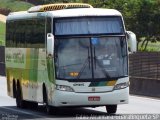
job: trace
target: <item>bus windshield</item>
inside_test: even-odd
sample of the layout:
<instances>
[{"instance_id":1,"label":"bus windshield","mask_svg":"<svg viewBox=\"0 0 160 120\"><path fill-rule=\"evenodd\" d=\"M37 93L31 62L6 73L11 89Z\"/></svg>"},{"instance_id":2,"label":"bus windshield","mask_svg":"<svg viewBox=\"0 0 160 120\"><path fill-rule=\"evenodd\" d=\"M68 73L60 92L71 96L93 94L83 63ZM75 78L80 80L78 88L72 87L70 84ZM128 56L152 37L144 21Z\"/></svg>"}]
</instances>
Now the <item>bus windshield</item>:
<instances>
[{"instance_id":1,"label":"bus windshield","mask_svg":"<svg viewBox=\"0 0 160 120\"><path fill-rule=\"evenodd\" d=\"M106 79L104 80L116 78L123 77L128 75L128 68L127 64L128 64L126 45L125 37L109 37L105 36L107 37L99 37L95 38L91 37L84 37L60 38L57 37L55 41L55 57L56 75L57 79L76 80L82 80L80 79L87 80L91 80Z\"/></svg>"},{"instance_id":2,"label":"bus windshield","mask_svg":"<svg viewBox=\"0 0 160 120\"><path fill-rule=\"evenodd\" d=\"M124 33L124 29L122 21L122 18L117 16L111 16L113 17L107 16L109 17L96 17L76 18L62 18L64 19L59 18L55 19L55 35L79 35L100 34L122 34Z\"/></svg>"}]
</instances>

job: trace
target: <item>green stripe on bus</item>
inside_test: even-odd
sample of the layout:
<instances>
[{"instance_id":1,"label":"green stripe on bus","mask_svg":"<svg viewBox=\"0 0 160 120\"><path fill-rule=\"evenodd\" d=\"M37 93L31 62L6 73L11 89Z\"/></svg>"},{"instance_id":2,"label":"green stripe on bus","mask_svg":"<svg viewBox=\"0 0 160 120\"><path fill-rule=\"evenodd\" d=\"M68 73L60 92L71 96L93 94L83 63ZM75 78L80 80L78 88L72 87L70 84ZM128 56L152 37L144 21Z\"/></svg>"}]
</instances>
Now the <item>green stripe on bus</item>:
<instances>
[{"instance_id":1,"label":"green stripe on bus","mask_svg":"<svg viewBox=\"0 0 160 120\"><path fill-rule=\"evenodd\" d=\"M113 81L109 81L95 82L91 82L89 86L89 87L93 87L106 86L114 86L117 80L111 80Z\"/></svg>"}]
</instances>

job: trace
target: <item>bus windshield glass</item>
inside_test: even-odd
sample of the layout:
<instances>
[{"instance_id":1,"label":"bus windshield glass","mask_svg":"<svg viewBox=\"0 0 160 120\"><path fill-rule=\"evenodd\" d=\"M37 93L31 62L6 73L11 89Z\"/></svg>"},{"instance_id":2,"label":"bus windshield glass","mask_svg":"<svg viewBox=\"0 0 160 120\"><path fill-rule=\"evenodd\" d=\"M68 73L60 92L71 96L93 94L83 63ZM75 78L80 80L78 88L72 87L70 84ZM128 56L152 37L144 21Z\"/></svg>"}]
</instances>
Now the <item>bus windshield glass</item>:
<instances>
[{"instance_id":1,"label":"bus windshield glass","mask_svg":"<svg viewBox=\"0 0 160 120\"><path fill-rule=\"evenodd\" d=\"M107 78L110 79L123 77L128 75L128 68L127 64L128 64L126 45L125 37L99 37L95 38L91 37L81 37L63 38L59 37L61 38L56 38L55 43L55 57L56 75L57 79L76 80L81 80L81 79L85 80L90 79L90 80L103 79L107 80Z\"/></svg>"},{"instance_id":2,"label":"bus windshield glass","mask_svg":"<svg viewBox=\"0 0 160 120\"><path fill-rule=\"evenodd\" d=\"M121 17L113 16L111 17L96 17L76 18L71 18L55 19L55 31L54 29L55 35L81 35L98 34L124 34L124 29Z\"/></svg>"}]
</instances>

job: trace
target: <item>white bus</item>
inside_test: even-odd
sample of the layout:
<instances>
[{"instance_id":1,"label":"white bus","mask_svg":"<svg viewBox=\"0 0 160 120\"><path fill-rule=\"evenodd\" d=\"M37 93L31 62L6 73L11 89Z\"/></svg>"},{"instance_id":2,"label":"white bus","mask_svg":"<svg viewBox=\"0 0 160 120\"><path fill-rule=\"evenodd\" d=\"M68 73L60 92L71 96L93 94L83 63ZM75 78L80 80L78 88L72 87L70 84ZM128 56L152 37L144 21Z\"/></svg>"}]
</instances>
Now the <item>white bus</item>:
<instances>
[{"instance_id":1,"label":"white bus","mask_svg":"<svg viewBox=\"0 0 160 120\"><path fill-rule=\"evenodd\" d=\"M119 104L124 104L128 103L129 93L128 55L128 41L130 41L131 52L136 52L136 37L134 33L126 31L121 13L113 9L108 9L94 8L90 5L81 3L64 3L62 4L53 4L36 6L31 8L27 11L17 12L12 13L7 17L6 28L6 52L5 54L8 95L16 99L17 107L24 108L28 106L37 107L39 103L45 104L47 109L46 109L48 113L56 113L57 109L61 107L91 107L106 106L107 113L116 113L118 103Z\"/></svg>"}]
</instances>

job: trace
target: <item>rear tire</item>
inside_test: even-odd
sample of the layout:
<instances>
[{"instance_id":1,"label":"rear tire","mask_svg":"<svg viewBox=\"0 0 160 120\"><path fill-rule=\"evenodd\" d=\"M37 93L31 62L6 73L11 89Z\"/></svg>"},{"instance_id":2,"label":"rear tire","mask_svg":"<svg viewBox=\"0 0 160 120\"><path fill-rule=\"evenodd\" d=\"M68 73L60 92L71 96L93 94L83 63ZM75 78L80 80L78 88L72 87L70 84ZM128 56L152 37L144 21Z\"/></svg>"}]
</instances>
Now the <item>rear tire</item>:
<instances>
[{"instance_id":1,"label":"rear tire","mask_svg":"<svg viewBox=\"0 0 160 120\"><path fill-rule=\"evenodd\" d=\"M107 113L111 114L115 114L117 110L117 105L106 105L106 107Z\"/></svg>"},{"instance_id":2,"label":"rear tire","mask_svg":"<svg viewBox=\"0 0 160 120\"><path fill-rule=\"evenodd\" d=\"M22 96L21 87L20 89L20 84L17 84L16 98L16 104L18 108L26 108L27 105L25 101L23 101Z\"/></svg>"},{"instance_id":3,"label":"rear tire","mask_svg":"<svg viewBox=\"0 0 160 120\"><path fill-rule=\"evenodd\" d=\"M13 80L13 98L16 98L16 90L17 92L16 87L16 83L14 79Z\"/></svg>"}]
</instances>

